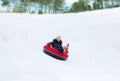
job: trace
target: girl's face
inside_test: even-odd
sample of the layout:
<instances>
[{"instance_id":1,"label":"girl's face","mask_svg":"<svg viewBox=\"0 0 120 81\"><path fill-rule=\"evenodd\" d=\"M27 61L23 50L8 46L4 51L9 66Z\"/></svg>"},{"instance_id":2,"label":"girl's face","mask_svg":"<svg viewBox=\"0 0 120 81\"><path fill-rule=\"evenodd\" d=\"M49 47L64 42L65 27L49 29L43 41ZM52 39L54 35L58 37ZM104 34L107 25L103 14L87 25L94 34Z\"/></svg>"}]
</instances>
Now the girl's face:
<instances>
[{"instance_id":1,"label":"girl's face","mask_svg":"<svg viewBox=\"0 0 120 81\"><path fill-rule=\"evenodd\" d=\"M57 39L58 43L61 39L61 36L58 36Z\"/></svg>"}]
</instances>

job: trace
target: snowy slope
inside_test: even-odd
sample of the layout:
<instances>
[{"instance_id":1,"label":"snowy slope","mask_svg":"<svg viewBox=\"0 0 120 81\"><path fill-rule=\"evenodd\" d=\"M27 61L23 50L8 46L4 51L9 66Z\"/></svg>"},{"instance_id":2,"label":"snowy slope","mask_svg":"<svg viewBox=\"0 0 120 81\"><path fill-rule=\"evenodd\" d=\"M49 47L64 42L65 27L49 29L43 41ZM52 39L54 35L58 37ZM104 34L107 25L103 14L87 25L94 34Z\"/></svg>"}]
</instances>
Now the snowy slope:
<instances>
[{"instance_id":1,"label":"snowy slope","mask_svg":"<svg viewBox=\"0 0 120 81\"><path fill-rule=\"evenodd\" d=\"M120 81L120 64L119 66L120 60L120 8L115 8L117 9L100 10L96 11L79 13L73 14L67 14L61 15L63 14L51 15L39 15L19 14L13 14L1 13L0 16L0 81ZM67 61L63 61L57 60L47 55L42 52L43 48L43 45L50 41L58 35L62 35L63 45L65 45L69 42L70 43L69 52L69 57Z\"/></svg>"}]
</instances>

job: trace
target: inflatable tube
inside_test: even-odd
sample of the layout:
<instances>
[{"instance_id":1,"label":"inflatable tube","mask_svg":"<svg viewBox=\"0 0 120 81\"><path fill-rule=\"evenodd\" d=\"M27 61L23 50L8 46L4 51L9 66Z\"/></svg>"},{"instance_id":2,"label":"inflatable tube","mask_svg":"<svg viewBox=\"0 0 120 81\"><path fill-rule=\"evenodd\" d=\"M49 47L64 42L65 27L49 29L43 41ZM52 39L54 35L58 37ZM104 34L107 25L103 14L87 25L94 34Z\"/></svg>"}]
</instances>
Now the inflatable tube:
<instances>
[{"instance_id":1,"label":"inflatable tube","mask_svg":"<svg viewBox=\"0 0 120 81\"><path fill-rule=\"evenodd\" d=\"M57 59L62 60L66 60L68 57L68 53L66 52L67 53L62 53L55 49L55 48L48 46L50 45L45 45L43 48L43 52L46 53L46 54L51 56Z\"/></svg>"}]
</instances>

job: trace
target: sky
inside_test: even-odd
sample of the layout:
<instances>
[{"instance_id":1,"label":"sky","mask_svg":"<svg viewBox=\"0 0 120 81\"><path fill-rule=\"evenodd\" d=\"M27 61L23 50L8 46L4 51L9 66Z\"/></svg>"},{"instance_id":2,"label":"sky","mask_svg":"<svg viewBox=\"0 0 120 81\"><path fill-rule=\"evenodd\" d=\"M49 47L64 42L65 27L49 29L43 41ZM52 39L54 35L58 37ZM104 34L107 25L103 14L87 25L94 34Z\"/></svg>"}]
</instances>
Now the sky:
<instances>
[{"instance_id":1,"label":"sky","mask_svg":"<svg viewBox=\"0 0 120 81\"><path fill-rule=\"evenodd\" d=\"M67 5L70 5L74 2L79 0L66 0Z\"/></svg>"},{"instance_id":2,"label":"sky","mask_svg":"<svg viewBox=\"0 0 120 81\"><path fill-rule=\"evenodd\" d=\"M45 14L41 15L35 14L28 14L6 13L0 13L0 81L120 81L120 20L120 8L111 8L113 9L108 9L92 11L80 12L81 13L57 14ZM54 39L57 35L61 35L62 37L63 46L69 43L68 55L69 55L68 59L65 61L58 60L51 57L43 53L43 46Z\"/></svg>"}]
</instances>

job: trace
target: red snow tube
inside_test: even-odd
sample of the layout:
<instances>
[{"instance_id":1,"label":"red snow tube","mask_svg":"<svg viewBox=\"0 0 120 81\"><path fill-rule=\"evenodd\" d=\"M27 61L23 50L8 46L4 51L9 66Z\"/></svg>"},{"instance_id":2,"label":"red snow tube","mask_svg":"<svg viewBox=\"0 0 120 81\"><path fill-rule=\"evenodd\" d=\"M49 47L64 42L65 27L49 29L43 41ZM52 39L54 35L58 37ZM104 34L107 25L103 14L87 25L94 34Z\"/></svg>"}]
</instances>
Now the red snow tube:
<instances>
[{"instance_id":1,"label":"red snow tube","mask_svg":"<svg viewBox=\"0 0 120 81\"><path fill-rule=\"evenodd\" d=\"M46 45L42 48L44 48L43 51L45 53L48 55L49 55L57 59L62 60L66 60L68 57L68 52L67 51L64 53L59 52L59 51L52 47L49 46L51 45ZM68 46L68 45L67 44L67 46Z\"/></svg>"}]
</instances>

